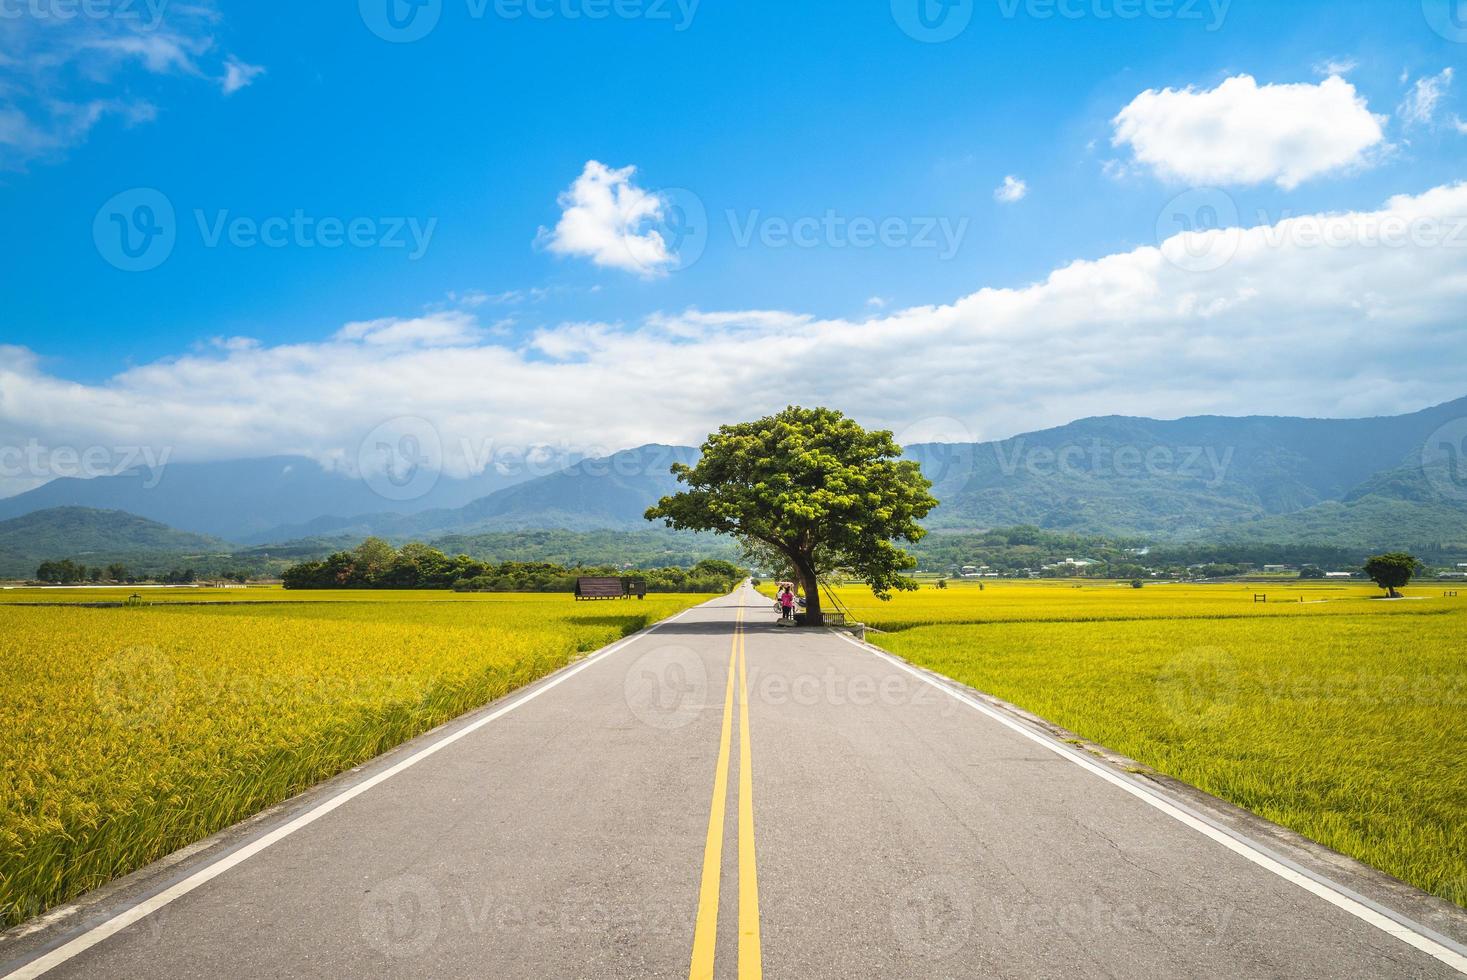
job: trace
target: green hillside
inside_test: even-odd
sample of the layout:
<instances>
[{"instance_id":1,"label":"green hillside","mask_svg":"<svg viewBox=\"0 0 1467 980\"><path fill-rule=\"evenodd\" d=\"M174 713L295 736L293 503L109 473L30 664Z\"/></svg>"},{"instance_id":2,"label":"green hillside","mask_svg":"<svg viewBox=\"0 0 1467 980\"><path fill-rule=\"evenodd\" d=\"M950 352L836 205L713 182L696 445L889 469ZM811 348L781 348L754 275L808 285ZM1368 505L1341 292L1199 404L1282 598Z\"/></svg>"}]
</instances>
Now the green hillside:
<instances>
[{"instance_id":1,"label":"green hillside","mask_svg":"<svg viewBox=\"0 0 1467 980\"><path fill-rule=\"evenodd\" d=\"M92 566L116 563L152 567L185 557L227 555L233 547L215 538L176 530L160 523L120 511L108 511L77 507L63 507L39 511L0 523L0 577L32 577L40 561L66 559Z\"/></svg>"}]
</instances>

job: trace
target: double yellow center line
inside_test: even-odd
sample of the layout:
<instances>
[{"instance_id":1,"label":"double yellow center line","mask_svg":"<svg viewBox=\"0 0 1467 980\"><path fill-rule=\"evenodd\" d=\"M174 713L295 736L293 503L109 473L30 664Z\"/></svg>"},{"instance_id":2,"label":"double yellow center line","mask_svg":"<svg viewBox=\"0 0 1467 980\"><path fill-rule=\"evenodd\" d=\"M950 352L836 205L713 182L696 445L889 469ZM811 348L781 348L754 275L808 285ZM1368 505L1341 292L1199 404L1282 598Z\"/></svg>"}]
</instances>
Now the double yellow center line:
<instances>
[{"instance_id":1,"label":"double yellow center line","mask_svg":"<svg viewBox=\"0 0 1467 980\"><path fill-rule=\"evenodd\" d=\"M737 614L729 662L721 737L706 842L690 972L690 980L709 980L713 977L731 751L735 682L737 676L740 712L738 819L739 865L739 917L738 964L740 980L760 980L762 975L756 855L754 834L752 773L747 680L742 605Z\"/></svg>"}]
</instances>

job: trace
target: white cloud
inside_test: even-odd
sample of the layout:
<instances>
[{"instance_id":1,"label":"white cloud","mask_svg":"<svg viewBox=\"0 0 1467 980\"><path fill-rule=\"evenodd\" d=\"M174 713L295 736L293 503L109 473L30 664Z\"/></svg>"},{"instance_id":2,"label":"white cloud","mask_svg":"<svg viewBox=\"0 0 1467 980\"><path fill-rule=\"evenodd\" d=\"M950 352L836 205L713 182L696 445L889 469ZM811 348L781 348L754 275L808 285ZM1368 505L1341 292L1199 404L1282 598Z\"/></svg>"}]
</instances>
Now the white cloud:
<instances>
[{"instance_id":1,"label":"white cloud","mask_svg":"<svg viewBox=\"0 0 1467 980\"><path fill-rule=\"evenodd\" d=\"M1232 260L1212 273L1189 272L1170 261L1196 242L1185 238L1064 266L1037 283L1015 288L983 288L950 304L879 312L861 320L820 318L787 311L686 311L652 316L636 323L568 323L542 329L525 342L484 333L473 313L459 310L349 324L322 341L272 346L228 341L125 371L101 383L78 383L50 374L37 354L17 347L0 350L0 445L135 446L145 441L183 460L303 452L329 465L349 465L362 438L381 422L404 415L429 419L441 434L451 474L471 471L469 446L629 447L652 441L693 443L720 423L762 415L790 403L828 404L898 432L933 418L956 420L980 438L996 438L1093 415L1271 414L1353 416L1397 413L1466 394L1458 350L1467 291L1467 183L1392 199L1377 211L1298 218L1233 233ZM1383 232L1434 229L1446 240L1407 232L1398 244L1381 244Z\"/></svg>"},{"instance_id":2,"label":"white cloud","mask_svg":"<svg viewBox=\"0 0 1467 980\"><path fill-rule=\"evenodd\" d=\"M113 116L130 126L156 117L155 94L171 79L217 79L226 95L249 83L263 70L221 52L214 36L220 16L208 0L172 5L152 1L117 5L109 16L43 17L25 13L0 18L0 169L21 169L33 161L52 159L86 140L96 125Z\"/></svg>"},{"instance_id":3,"label":"white cloud","mask_svg":"<svg viewBox=\"0 0 1467 980\"><path fill-rule=\"evenodd\" d=\"M994 192L995 199L1002 203L1015 203L1026 197L1028 193L1028 187L1027 182L1012 175L1004 177L1003 183Z\"/></svg>"},{"instance_id":4,"label":"white cloud","mask_svg":"<svg viewBox=\"0 0 1467 980\"><path fill-rule=\"evenodd\" d=\"M394 346L449 347L471 345L483 336L483 331L474 317L463 311L442 311L411 319L386 318L347 324L335 334L337 340L356 341L377 346Z\"/></svg>"},{"instance_id":5,"label":"white cloud","mask_svg":"<svg viewBox=\"0 0 1467 980\"><path fill-rule=\"evenodd\" d=\"M212 39L205 37L193 37L161 31L143 33L123 32L109 35L84 37L77 42L78 52L95 52L117 61L138 60L150 73L161 74L175 71L193 75L201 73L194 60L212 47Z\"/></svg>"},{"instance_id":6,"label":"white cloud","mask_svg":"<svg viewBox=\"0 0 1467 980\"><path fill-rule=\"evenodd\" d=\"M1328 60L1315 64L1314 69L1315 73L1324 77L1348 75L1358 67L1358 62L1354 59L1346 58Z\"/></svg>"},{"instance_id":7,"label":"white cloud","mask_svg":"<svg viewBox=\"0 0 1467 980\"><path fill-rule=\"evenodd\" d=\"M1165 179L1212 185L1254 185L1272 181L1289 190L1314 177L1368 165L1368 152L1383 145L1385 117L1374 115L1352 84L1334 75L1317 84L1259 85L1252 76L1240 75L1226 80L1213 90L1148 90L1140 94L1114 118L1113 146L1130 146L1136 161Z\"/></svg>"},{"instance_id":8,"label":"white cloud","mask_svg":"<svg viewBox=\"0 0 1467 980\"><path fill-rule=\"evenodd\" d=\"M1454 71L1450 66L1436 75L1418 79L1397 110L1403 122L1408 125L1431 125L1444 98L1453 81Z\"/></svg>"},{"instance_id":9,"label":"white cloud","mask_svg":"<svg viewBox=\"0 0 1467 980\"><path fill-rule=\"evenodd\" d=\"M266 69L262 66L250 65L231 57L226 61L224 77L220 81L223 93L227 96L249 86L259 77L265 73Z\"/></svg>"},{"instance_id":10,"label":"white cloud","mask_svg":"<svg viewBox=\"0 0 1467 980\"><path fill-rule=\"evenodd\" d=\"M93 128L105 118L116 117L129 126L154 120L157 111L150 103L113 100L95 100L84 104L50 101L29 114L13 106L0 106L0 147L6 151L0 154L0 164L11 162L17 164L55 153L85 140Z\"/></svg>"},{"instance_id":11,"label":"white cloud","mask_svg":"<svg viewBox=\"0 0 1467 980\"><path fill-rule=\"evenodd\" d=\"M589 258L598 266L617 269L646 277L662 275L678 261L655 226L662 220L666 203L661 197L634 184L635 166L614 169L594 160L587 162L582 173L558 198L563 213L554 230L541 229L539 240L554 254Z\"/></svg>"}]
</instances>

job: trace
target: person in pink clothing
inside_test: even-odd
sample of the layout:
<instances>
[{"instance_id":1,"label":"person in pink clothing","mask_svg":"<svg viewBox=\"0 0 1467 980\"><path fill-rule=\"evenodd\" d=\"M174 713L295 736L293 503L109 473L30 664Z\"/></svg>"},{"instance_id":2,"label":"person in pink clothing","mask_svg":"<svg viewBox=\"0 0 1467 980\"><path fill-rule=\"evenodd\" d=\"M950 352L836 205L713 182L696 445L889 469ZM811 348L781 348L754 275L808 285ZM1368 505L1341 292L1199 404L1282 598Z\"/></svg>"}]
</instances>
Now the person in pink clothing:
<instances>
[{"instance_id":1,"label":"person in pink clothing","mask_svg":"<svg viewBox=\"0 0 1467 980\"><path fill-rule=\"evenodd\" d=\"M789 587L785 587L780 593L779 598L779 602L782 612L782 618L787 619L793 618L795 602L793 591Z\"/></svg>"}]
</instances>

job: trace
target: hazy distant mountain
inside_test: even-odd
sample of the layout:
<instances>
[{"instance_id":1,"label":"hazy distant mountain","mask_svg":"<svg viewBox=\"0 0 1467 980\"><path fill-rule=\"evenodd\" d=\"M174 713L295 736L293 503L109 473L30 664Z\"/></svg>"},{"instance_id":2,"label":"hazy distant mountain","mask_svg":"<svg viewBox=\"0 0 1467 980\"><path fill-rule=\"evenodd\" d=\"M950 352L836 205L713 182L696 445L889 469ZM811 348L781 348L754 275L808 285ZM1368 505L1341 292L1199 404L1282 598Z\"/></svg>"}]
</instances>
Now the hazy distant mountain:
<instances>
[{"instance_id":1,"label":"hazy distant mountain","mask_svg":"<svg viewBox=\"0 0 1467 980\"><path fill-rule=\"evenodd\" d=\"M247 540L280 525L304 524L327 515L353 515L389 510L406 513L434 508L454 508L530 477L526 475L501 475L493 470L469 480L440 479L428 495L398 504L381 496L366 481L326 470L306 457L280 456L258 459L200 463L169 463L157 479L146 469L95 479L60 478L31 491L0 500L0 520L58 506L78 506L125 511L179 528L235 541Z\"/></svg>"},{"instance_id":2,"label":"hazy distant mountain","mask_svg":"<svg viewBox=\"0 0 1467 980\"><path fill-rule=\"evenodd\" d=\"M1428 435L1467 415L1467 398L1409 415L1355 420L1199 417L1168 421L1123 417L1092 418L1007 440L973 445L926 444L907 447L908 456L920 462L942 504L927 522L933 529L964 530L1027 524L1047 529L1180 540L1222 536L1297 542L1320 534L1333 543L1397 540L1405 529L1442 541L1467 511L1466 495L1440 492L1446 473L1429 482L1416 462ZM534 479L490 475L466 481L441 480L432 493L416 501L395 505L358 480L326 473L308 460L293 458L170 466L161 485L145 490L141 477L59 481L0 503L0 519L64 502L124 510L178 527L255 545L307 539L355 540L374 534L401 540L549 528L583 531L644 529L643 511L679 486L668 472L673 462L694 462L694 448L651 445L592 460Z\"/></svg>"},{"instance_id":3,"label":"hazy distant mountain","mask_svg":"<svg viewBox=\"0 0 1467 980\"><path fill-rule=\"evenodd\" d=\"M1046 528L1184 538L1213 533L1219 528L1302 511L1353 494L1364 497L1367 481L1387 471L1410 473L1428 436L1445 424L1467 416L1467 398L1410 415L1354 420L1201 417L1167 421L1119 417L1094 418L1004 441L973 446L913 446L908 450L934 482L943 504L928 521L933 528L976 528L1030 524ZM1434 500L1448 512L1457 505L1437 495Z\"/></svg>"},{"instance_id":4,"label":"hazy distant mountain","mask_svg":"<svg viewBox=\"0 0 1467 980\"><path fill-rule=\"evenodd\" d=\"M149 562L178 556L227 554L232 546L215 538L176 530L154 521L118 511L105 511L76 507L64 507L39 511L0 523L0 576L25 577L33 575L39 563L46 560L66 558L91 566L99 566L114 562Z\"/></svg>"},{"instance_id":5,"label":"hazy distant mountain","mask_svg":"<svg viewBox=\"0 0 1467 980\"><path fill-rule=\"evenodd\" d=\"M645 527L644 512L665 494L676 492L679 485L670 472L673 463L693 464L700 454L696 448L649 445L604 458L583 461L563 471L506 489L467 505L458 512L465 530L494 530L537 527L558 527L576 530L592 528Z\"/></svg>"},{"instance_id":6,"label":"hazy distant mountain","mask_svg":"<svg viewBox=\"0 0 1467 980\"><path fill-rule=\"evenodd\" d=\"M1444 497L1414 464L1427 437L1446 423L1467 416L1467 398L1411 415L1357 420L1201 417L1167 421L1120 417L1094 418L1004 441L971 445L926 444L907 447L908 456L921 463L942 503L927 522L934 529L963 530L1026 524L1054 530L1186 540L1237 530L1238 535L1277 534L1280 541L1327 533L1328 542L1386 540L1392 533L1387 501L1417 500L1422 507L1409 526L1415 531L1440 530L1467 511L1467 505ZM668 471L672 461L693 462L697 451L687 447L650 446L579 465L493 494L464 507L407 516L386 515L294 529L311 534L345 531L407 537L531 528L632 529L645 526L641 514L661 496L679 489ZM1269 519L1304 514L1294 522Z\"/></svg>"},{"instance_id":7,"label":"hazy distant mountain","mask_svg":"<svg viewBox=\"0 0 1467 980\"><path fill-rule=\"evenodd\" d=\"M600 458L580 461L564 470L497 491L458 508L440 508L407 515L379 512L344 518L322 518L302 524L280 526L244 537L247 542L260 544L304 538L377 535L393 539L424 538L440 535L545 528L573 530L638 529L646 527L643 512L663 495L675 491L677 484L669 471L674 462L693 463L699 452L691 447L650 445Z\"/></svg>"}]
</instances>

